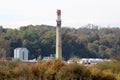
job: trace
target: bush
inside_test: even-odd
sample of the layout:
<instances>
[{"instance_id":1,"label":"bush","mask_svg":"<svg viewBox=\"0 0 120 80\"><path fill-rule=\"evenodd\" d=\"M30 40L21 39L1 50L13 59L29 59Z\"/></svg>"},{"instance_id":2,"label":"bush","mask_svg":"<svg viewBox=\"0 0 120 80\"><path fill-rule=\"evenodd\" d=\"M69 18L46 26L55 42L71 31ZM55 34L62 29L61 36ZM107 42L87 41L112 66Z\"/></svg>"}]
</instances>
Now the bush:
<instances>
[{"instance_id":1,"label":"bush","mask_svg":"<svg viewBox=\"0 0 120 80\"><path fill-rule=\"evenodd\" d=\"M75 64L68 64L70 65L63 66L60 70L57 75L57 80L86 80L90 79L90 74L91 74L89 70L85 67L81 65Z\"/></svg>"}]
</instances>

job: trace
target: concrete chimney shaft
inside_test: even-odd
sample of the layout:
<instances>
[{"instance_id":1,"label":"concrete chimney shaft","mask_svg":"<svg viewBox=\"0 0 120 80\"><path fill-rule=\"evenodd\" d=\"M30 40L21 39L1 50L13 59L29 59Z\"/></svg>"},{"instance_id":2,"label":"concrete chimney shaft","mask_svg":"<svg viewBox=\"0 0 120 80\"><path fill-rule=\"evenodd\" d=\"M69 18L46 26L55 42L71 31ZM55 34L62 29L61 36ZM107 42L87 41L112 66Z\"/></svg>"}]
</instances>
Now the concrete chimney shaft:
<instances>
[{"instance_id":1,"label":"concrete chimney shaft","mask_svg":"<svg viewBox=\"0 0 120 80\"><path fill-rule=\"evenodd\" d=\"M56 23L57 21L56 30L56 59L62 59L62 50L61 37L61 10L57 10L57 18Z\"/></svg>"}]
</instances>

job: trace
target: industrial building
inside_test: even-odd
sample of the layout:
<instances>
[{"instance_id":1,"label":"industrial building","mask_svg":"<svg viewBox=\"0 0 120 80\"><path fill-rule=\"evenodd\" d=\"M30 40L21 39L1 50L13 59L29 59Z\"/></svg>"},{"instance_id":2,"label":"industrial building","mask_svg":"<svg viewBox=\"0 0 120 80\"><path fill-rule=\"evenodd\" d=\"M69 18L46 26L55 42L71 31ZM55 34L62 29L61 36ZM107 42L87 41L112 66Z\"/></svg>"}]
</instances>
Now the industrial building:
<instances>
[{"instance_id":1,"label":"industrial building","mask_svg":"<svg viewBox=\"0 0 120 80\"><path fill-rule=\"evenodd\" d=\"M28 54L29 52L27 48L17 48L15 49L14 50L14 58L16 58L22 60L28 60Z\"/></svg>"}]
</instances>

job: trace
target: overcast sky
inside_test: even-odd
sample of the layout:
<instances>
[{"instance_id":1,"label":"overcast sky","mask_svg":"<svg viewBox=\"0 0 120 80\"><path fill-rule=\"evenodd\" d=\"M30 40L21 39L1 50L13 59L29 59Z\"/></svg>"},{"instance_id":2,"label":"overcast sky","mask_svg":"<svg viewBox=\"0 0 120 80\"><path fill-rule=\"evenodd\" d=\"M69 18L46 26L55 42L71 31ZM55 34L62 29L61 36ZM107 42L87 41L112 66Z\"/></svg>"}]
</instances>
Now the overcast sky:
<instances>
[{"instance_id":1,"label":"overcast sky","mask_svg":"<svg viewBox=\"0 0 120 80\"><path fill-rule=\"evenodd\" d=\"M77 28L81 26L89 23L94 24L101 26L116 26L120 27L120 0L0 0L0 25L4 26L2 27L16 28L27 25L31 24L35 25L46 24L55 26L56 24L56 11L57 9L61 9L62 13L62 26L74 27Z\"/></svg>"}]
</instances>

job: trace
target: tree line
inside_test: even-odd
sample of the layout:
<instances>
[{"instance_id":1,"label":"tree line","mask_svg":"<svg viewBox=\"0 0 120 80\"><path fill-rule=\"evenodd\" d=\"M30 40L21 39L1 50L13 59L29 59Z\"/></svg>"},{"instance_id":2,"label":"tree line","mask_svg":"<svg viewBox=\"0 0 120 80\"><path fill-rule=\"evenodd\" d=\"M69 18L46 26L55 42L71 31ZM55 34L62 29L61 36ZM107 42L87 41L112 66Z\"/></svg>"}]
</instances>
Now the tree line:
<instances>
[{"instance_id":1,"label":"tree line","mask_svg":"<svg viewBox=\"0 0 120 80\"><path fill-rule=\"evenodd\" d=\"M100 64L92 66L86 66L75 63L70 64L66 64L64 61L60 60L54 60L44 61L38 60L38 62L33 64L24 63L17 59L7 62L2 59L0 61L0 80L120 80L120 61L113 60L110 62L104 62Z\"/></svg>"},{"instance_id":2,"label":"tree line","mask_svg":"<svg viewBox=\"0 0 120 80\"><path fill-rule=\"evenodd\" d=\"M67 60L71 57L76 56L80 58L97 58L113 58L120 59L119 57L120 55L120 28L99 28L101 29L96 28L93 24L91 29L89 24L85 26L87 27L77 28L79 29L72 28L62 27L62 31L61 29L62 35L62 54L64 59ZM42 56L42 57L46 56L50 56L50 54L55 54L55 41L56 30L54 26L44 25L30 25L26 26L22 26L18 29L2 28L4 27L0 26L0 57L13 57L14 49L20 47L26 47L29 51L29 59L33 59L39 57L37 56Z\"/></svg>"}]
</instances>

